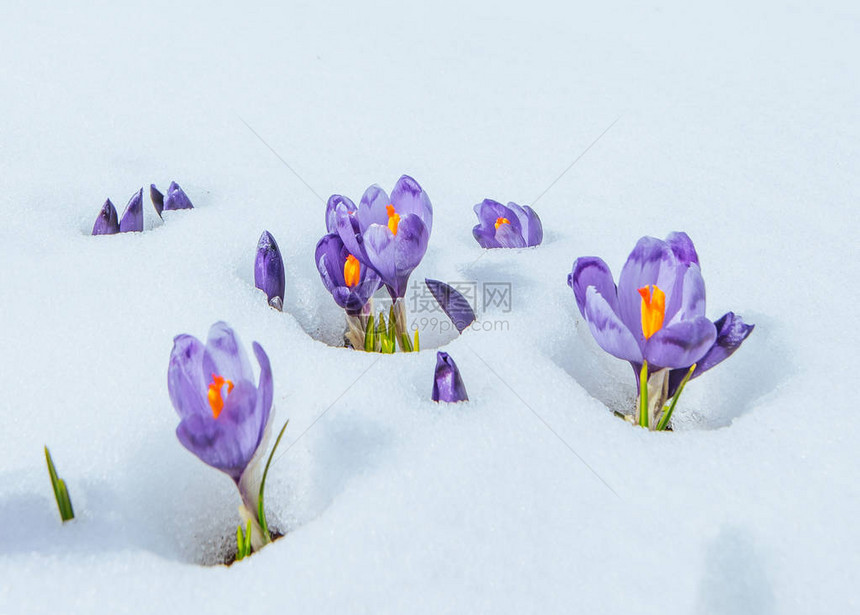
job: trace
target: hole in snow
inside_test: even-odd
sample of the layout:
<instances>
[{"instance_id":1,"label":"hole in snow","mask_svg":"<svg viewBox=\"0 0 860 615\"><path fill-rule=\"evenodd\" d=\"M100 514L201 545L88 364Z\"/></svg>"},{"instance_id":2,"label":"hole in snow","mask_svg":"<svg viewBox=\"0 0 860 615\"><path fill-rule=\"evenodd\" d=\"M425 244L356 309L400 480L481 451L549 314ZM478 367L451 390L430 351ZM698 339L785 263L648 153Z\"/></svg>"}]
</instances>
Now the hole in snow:
<instances>
[{"instance_id":1,"label":"hole in snow","mask_svg":"<svg viewBox=\"0 0 860 615\"><path fill-rule=\"evenodd\" d=\"M744 314L745 320L756 325L756 329L738 350L724 362L689 383L680 398L672 419L672 426L675 431L694 429L714 429L727 426L754 408L758 400L778 387L788 376L793 368L788 359L790 355L778 323L761 314ZM574 325L561 328L559 335L551 340L547 349L551 358L580 384L589 394L603 403L611 411L632 415L636 404L635 374L627 362L616 358L603 351L594 340L586 322L576 312Z\"/></svg>"}]
</instances>

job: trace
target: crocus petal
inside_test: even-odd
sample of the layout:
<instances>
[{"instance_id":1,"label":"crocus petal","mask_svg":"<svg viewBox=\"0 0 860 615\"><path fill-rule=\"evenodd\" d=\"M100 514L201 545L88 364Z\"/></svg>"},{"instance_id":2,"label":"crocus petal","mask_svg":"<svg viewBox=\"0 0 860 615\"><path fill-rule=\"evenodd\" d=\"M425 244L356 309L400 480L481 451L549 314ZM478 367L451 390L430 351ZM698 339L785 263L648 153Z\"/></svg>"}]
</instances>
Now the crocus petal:
<instances>
[{"instance_id":1,"label":"crocus petal","mask_svg":"<svg viewBox=\"0 0 860 615\"><path fill-rule=\"evenodd\" d=\"M183 190L176 182L171 182L164 200L164 210L170 210L189 209L193 208L192 203Z\"/></svg>"},{"instance_id":2,"label":"crocus petal","mask_svg":"<svg viewBox=\"0 0 860 615\"><path fill-rule=\"evenodd\" d=\"M206 350L203 361L204 378L211 378L212 373L233 381L243 380L251 382L253 378L252 370L244 349L240 343L236 334L225 322L221 321L214 324L210 329L206 344Z\"/></svg>"},{"instance_id":3,"label":"crocus petal","mask_svg":"<svg viewBox=\"0 0 860 615\"><path fill-rule=\"evenodd\" d=\"M407 214L414 214L421 218L429 234L432 230L433 213L432 205L428 196L415 179L407 175L403 175L396 184L391 194L391 203L395 208L396 212L402 217Z\"/></svg>"},{"instance_id":4,"label":"crocus petal","mask_svg":"<svg viewBox=\"0 0 860 615\"><path fill-rule=\"evenodd\" d=\"M438 402L453 402L468 401L468 396L461 376L458 367L452 358L445 352L439 351L437 354L437 362L434 377L434 383L432 393L432 400Z\"/></svg>"},{"instance_id":5,"label":"crocus petal","mask_svg":"<svg viewBox=\"0 0 860 615\"><path fill-rule=\"evenodd\" d=\"M498 218L503 218L508 220L510 225L515 229L517 234L522 235L522 227L520 219L513 210L492 199L485 199L480 203L475 205L473 208L482 226L487 229L495 229L495 225Z\"/></svg>"},{"instance_id":6,"label":"crocus petal","mask_svg":"<svg viewBox=\"0 0 860 615\"><path fill-rule=\"evenodd\" d=\"M586 292L584 316L597 343L607 352L619 358L633 362L642 362L642 353L636 339L629 329L622 321L605 298L597 290L594 286L588 286Z\"/></svg>"},{"instance_id":7,"label":"crocus petal","mask_svg":"<svg viewBox=\"0 0 860 615\"><path fill-rule=\"evenodd\" d=\"M277 242L268 231L263 231L258 243L254 266L255 286L266 294L270 305L282 309L285 291L285 274L283 260Z\"/></svg>"},{"instance_id":8,"label":"crocus petal","mask_svg":"<svg viewBox=\"0 0 860 615\"><path fill-rule=\"evenodd\" d=\"M729 311L714 323L718 335L713 345L702 358L697 361L697 367L692 376L694 378L700 375L726 359L737 350L753 330L755 325L748 325L744 323L741 317Z\"/></svg>"},{"instance_id":9,"label":"crocus petal","mask_svg":"<svg viewBox=\"0 0 860 615\"><path fill-rule=\"evenodd\" d=\"M205 352L205 347L199 340L190 335L180 335L175 337L168 368L168 389L171 401L178 414L183 418L193 415L212 415L205 395L208 381L204 380L203 360Z\"/></svg>"},{"instance_id":10,"label":"crocus petal","mask_svg":"<svg viewBox=\"0 0 860 615\"><path fill-rule=\"evenodd\" d=\"M372 224L379 224L385 226L388 224L388 218L387 206L391 204L388 194L379 185L372 185L366 190L361 199L356 216L359 222L360 229L362 232L369 228Z\"/></svg>"},{"instance_id":11,"label":"crocus petal","mask_svg":"<svg viewBox=\"0 0 860 615\"><path fill-rule=\"evenodd\" d=\"M694 264L699 265L699 261L698 256L692 241L686 233L682 232L672 232L666 237L666 242L670 247L680 263L685 265Z\"/></svg>"},{"instance_id":12,"label":"crocus petal","mask_svg":"<svg viewBox=\"0 0 860 615\"><path fill-rule=\"evenodd\" d=\"M675 285L679 275L679 264L673 252L666 242L652 237L643 237L637 243L627 260L620 274L618 285L619 313L622 320L642 344L644 342L641 321L641 298L637 289L656 284L671 301Z\"/></svg>"},{"instance_id":13,"label":"crocus petal","mask_svg":"<svg viewBox=\"0 0 860 615\"><path fill-rule=\"evenodd\" d=\"M696 362L704 355L713 344L716 338L716 330L713 323L705 317L698 317L694 319L678 322L662 328L645 342L644 355L650 366L656 369L661 368L682 368Z\"/></svg>"},{"instance_id":14,"label":"crocus petal","mask_svg":"<svg viewBox=\"0 0 860 615\"><path fill-rule=\"evenodd\" d=\"M495 233L496 241L504 248L521 248L526 247L526 242L521 233L511 224L500 224Z\"/></svg>"},{"instance_id":15,"label":"crocus petal","mask_svg":"<svg viewBox=\"0 0 860 615\"><path fill-rule=\"evenodd\" d=\"M177 437L184 446L207 464L227 473L237 482L256 451L260 438L260 417L257 412L257 391L251 382L241 381L236 383L232 391L227 395L224 407L218 418L199 414L190 415L182 420L176 430Z\"/></svg>"},{"instance_id":16,"label":"crocus petal","mask_svg":"<svg viewBox=\"0 0 860 615\"><path fill-rule=\"evenodd\" d=\"M425 283L432 294L442 309L454 324L460 334L477 318L474 311L466 298L454 288L449 285L437 280L425 279Z\"/></svg>"},{"instance_id":17,"label":"crocus petal","mask_svg":"<svg viewBox=\"0 0 860 615\"><path fill-rule=\"evenodd\" d=\"M343 204L345 211L352 213L356 212L357 208L353 202L347 197L340 195L331 195L328 200L326 207L326 227L327 233L336 233L336 211L338 206Z\"/></svg>"},{"instance_id":18,"label":"crocus petal","mask_svg":"<svg viewBox=\"0 0 860 615\"><path fill-rule=\"evenodd\" d=\"M491 227L487 227L481 224L479 224L473 227L473 235L481 247L487 249L491 249L500 248L501 246L495 238L495 229Z\"/></svg>"},{"instance_id":19,"label":"crocus petal","mask_svg":"<svg viewBox=\"0 0 860 615\"><path fill-rule=\"evenodd\" d=\"M273 402L273 380L270 362L268 356L264 350L257 342L253 342L252 347L260 367L260 372L257 390L257 398L258 410L261 422L260 426L258 442L262 440L269 420Z\"/></svg>"},{"instance_id":20,"label":"crocus petal","mask_svg":"<svg viewBox=\"0 0 860 615\"><path fill-rule=\"evenodd\" d=\"M392 298L404 297L409 276L422 259L425 252L429 238L426 228L420 218L412 213L401 218L396 237L386 226L374 224L370 226L365 233L364 247L366 251L368 263L374 268L388 288Z\"/></svg>"},{"instance_id":21,"label":"crocus petal","mask_svg":"<svg viewBox=\"0 0 860 615\"><path fill-rule=\"evenodd\" d=\"M542 223L536 212L530 206L524 206L523 209L526 215L526 219L525 223L521 218L521 223L523 227L523 235L526 241L526 245L530 247L538 245L542 243L543 235Z\"/></svg>"},{"instance_id":22,"label":"crocus petal","mask_svg":"<svg viewBox=\"0 0 860 615\"><path fill-rule=\"evenodd\" d=\"M162 216L162 212L164 208L164 196L157 188L155 184L151 184L150 189L150 194L151 200L156 211L160 218Z\"/></svg>"},{"instance_id":23,"label":"crocus petal","mask_svg":"<svg viewBox=\"0 0 860 615\"><path fill-rule=\"evenodd\" d=\"M138 192L133 195L129 201L120 221L119 228L120 232L143 232L142 187Z\"/></svg>"},{"instance_id":24,"label":"crocus petal","mask_svg":"<svg viewBox=\"0 0 860 615\"><path fill-rule=\"evenodd\" d=\"M114 234L119 232L119 225L117 212L110 199L107 199L104 204L93 226L92 235L101 235Z\"/></svg>"},{"instance_id":25,"label":"crocus petal","mask_svg":"<svg viewBox=\"0 0 860 615\"><path fill-rule=\"evenodd\" d=\"M346 287L343 270L339 264L340 254L344 247L344 243L337 234L331 233L322 237L317 244L315 251L315 261L323 283L329 292L334 292L335 288Z\"/></svg>"},{"instance_id":26,"label":"crocus petal","mask_svg":"<svg viewBox=\"0 0 860 615\"><path fill-rule=\"evenodd\" d=\"M689 320L705 315L705 301L706 297L705 284L698 265L690 264L685 270L682 266L678 270L679 279L674 286L674 292L668 299L665 310L665 325L684 320Z\"/></svg>"},{"instance_id":27,"label":"crocus petal","mask_svg":"<svg viewBox=\"0 0 860 615\"><path fill-rule=\"evenodd\" d=\"M335 221L337 233L347 250L357 258L361 263L369 265L364 245L365 241L358 218L358 214L350 214L344 205L342 204L335 209Z\"/></svg>"},{"instance_id":28,"label":"crocus petal","mask_svg":"<svg viewBox=\"0 0 860 615\"><path fill-rule=\"evenodd\" d=\"M618 314L617 290L610 270L606 263L598 257L581 257L574 261L572 271L568 276L568 284L573 290L580 313L585 317L585 306L588 287L594 287L597 293L601 295L613 311Z\"/></svg>"}]
</instances>

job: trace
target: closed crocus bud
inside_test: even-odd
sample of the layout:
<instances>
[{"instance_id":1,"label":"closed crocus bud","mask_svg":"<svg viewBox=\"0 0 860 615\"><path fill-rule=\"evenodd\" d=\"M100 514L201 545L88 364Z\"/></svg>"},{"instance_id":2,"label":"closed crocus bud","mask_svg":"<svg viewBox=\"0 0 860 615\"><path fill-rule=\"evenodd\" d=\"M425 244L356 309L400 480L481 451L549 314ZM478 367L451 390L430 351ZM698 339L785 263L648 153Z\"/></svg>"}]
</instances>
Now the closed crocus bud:
<instances>
[{"instance_id":1,"label":"closed crocus bud","mask_svg":"<svg viewBox=\"0 0 860 615\"><path fill-rule=\"evenodd\" d=\"M167 193L164 198L164 204L163 209L168 210L191 209L193 206L190 200L180 186L175 182L171 182L168 188Z\"/></svg>"},{"instance_id":2,"label":"closed crocus bud","mask_svg":"<svg viewBox=\"0 0 860 615\"><path fill-rule=\"evenodd\" d=\"M437 359L432 396L433 401L440 402L453 402L468 401L468 396L459 371L455 362L447 353L438 350Z\"/></svg>"},{"instance_id":3,"label":"closed crocus bud","mask_svg":"<svg viewBox=\"0 0 860 615\"><path fill-rule=\"evenodd\" d=\"M138 192L133 195L129 201L121 219L119 225L119 232L143 232L142 189L142 187Z\"/></svg>"},{"instance_id":4,"label":"closed crocus bud","mask_svg":"<svg viewBox=\"0 0 860 615\"><path fill-rule=\"evenodd\" d=\"M160 218L162 216L162 212L164 208L164 196L157 188L155 184L151 184L150 190L150 194L153 205Z\"/></svg>"},{"instance_id":5,"label":"closed crocus bud","mask_svg":"<svg viewBox=\"0 0 860 615\"><path fill-rule=\"evenodd\" d=\"M118 213L109 198L105 202L93 226L92 235L105 235L118 233L120 229L118 219Z\"/></svg>"},{"instance_id":6,"label":"closed crocus bud","mask_svg":"<svg viewBox=\"0 0 860 615\"><path fill-rule=\"evenodd\" d=\"M256 287L267 294L269 305L279 310L283 310L283 305L285 290L285 272L282 257L278 245L274 238L268 231L263 231L258 243L254 269Z\"/></svg>"}]
</instances>

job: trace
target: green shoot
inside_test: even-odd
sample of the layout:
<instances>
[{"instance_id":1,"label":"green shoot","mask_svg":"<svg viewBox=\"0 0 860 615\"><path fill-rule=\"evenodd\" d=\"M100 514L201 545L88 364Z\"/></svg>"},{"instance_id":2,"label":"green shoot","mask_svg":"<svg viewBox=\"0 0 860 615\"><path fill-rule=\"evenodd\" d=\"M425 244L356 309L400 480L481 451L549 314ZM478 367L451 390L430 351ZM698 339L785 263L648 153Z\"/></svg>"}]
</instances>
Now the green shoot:
<instances>
[{"instance_id":1,"label":"green shoot","mask_svg":"<svg viewBox=\"0 0 860 615\"><path fill-rule=\"evenodd\" d=\"M417 327L414 334L414 339L413 350L416 352L420 351L419 337L419 333Z\"/></svg>"},{"instance_id":2,"label":"green shoot","mask_svg":"<svg viewBox=\"0 0 860 615\"><path fill-rule=\"evenodd\" d=\"M270 465L284 433L289 421L288 419L281 429L277 437L266 463L261 481L258 499L258 520L263 534L263 538L266 543L270 542L270 537L264 509L264 489ZM250 536L250 528L249 533Z\"/></svg>"},{"instance_id":3,"label":"green shoot","mask_svg":"<svg viewBox=\"0 0 860 615\"><path fill-rule=\"evenodd\" d=\"M680 384L677 391L672 399L671 403L668 408L664 412L657 425L656 430L659 431L665 430L668 426L671 417L680 396L684 388L691 377L697 365L693 364L690 368Z\"/></svg>"},{"instance_id":4,"label":"green shoot","mask_svg":"<svg viewBox=\"0 0 860 615\"><path fill-rule=\"evenodd\" d=\"M48 470L58 508L63 522L70 520L74 518L74 513L66 485L63 479L59 478L51 456L47 446L44 447Z\"/></svg>"},{"instance_id":5,"label":"green shoot","mask_svg":"<svg viewBox=\"0 0 860 615\"><path fill-rule=\"evenodd\" d=\"M372 352L374 349L374 321L373 314L370 314L365 331L365 345L364 350L367 352Z\"/></svg>"},{"instance_id":6,"label":"green shoot","mask_svg":"<svg viewBox=\"0 0 860 615\"><path fill-rule=\"evenodd\" d=\"M236 535L237 543L237 550L236 561L239 561L250 555L251 551L251 520L249 519L244 533L241 523L237 527L237 531Z\"/></svg>"}]
</instances>

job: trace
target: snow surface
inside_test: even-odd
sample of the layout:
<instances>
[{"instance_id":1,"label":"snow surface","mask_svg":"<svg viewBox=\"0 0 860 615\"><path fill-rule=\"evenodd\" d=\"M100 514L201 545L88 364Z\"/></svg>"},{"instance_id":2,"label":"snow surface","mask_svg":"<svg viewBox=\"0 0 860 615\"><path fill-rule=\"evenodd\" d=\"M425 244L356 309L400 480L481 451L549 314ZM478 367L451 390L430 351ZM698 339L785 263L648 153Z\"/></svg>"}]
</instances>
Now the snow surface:
<instances>
[{"instance_id":1,"label":"snow surface","mask_svg":"<svg viewBox=\"0 0 860 615\"><path fill-rule=\"evenodd\" d=\"M860 545L855 356L860 253L854 209L860 195L858 41L860 8L856 2L618 2L562 4L538 1L526 4L472 3L223 3L5 3L0 27L0 376L0 613L21 613L280 612L847 613L860 606L856 584ZM382 357L329 346L343 320L315 272L312 253L324 227L322 198L337 192L357 199L371 182L389 189L403 172L415 177L431 196L436 216L428 253L413 279L512 283L513 310L481 313L482 322L505 321L495 331L470 331L444 346L459 365L472 401L453 407L430 402L435 351ZM687 387L674 434L647 433L613 417L634 395L631 369L596 347L564 281L576 256L600 255L617 273L638 237L686 230L698 248L708 289L708 316L737 311L758 327L734 358ZM267 489L269 511L286 537L233 567L209 566L224 554L238 521L238 497L230 479L204 465L177 442L165 374L174 334L202 335L220 318L267 349L274 369L276 420L291 422ZM486 197L535 205L547 234L536 250L483 252L471 237L472 205ZM146 204L146 233L88 237L105 197L121 208L137 188L180 182L197 209L166 213L163 224ZM264 228L275 235L286 259L286 313L276 313L253 287L254 246ZM77 519L61 526L41 452L46 442L69 488ZM611 124L611 129L554 185L560 174Z\"/></svg>"}]
</instances>

